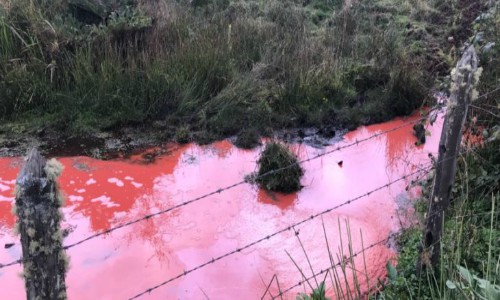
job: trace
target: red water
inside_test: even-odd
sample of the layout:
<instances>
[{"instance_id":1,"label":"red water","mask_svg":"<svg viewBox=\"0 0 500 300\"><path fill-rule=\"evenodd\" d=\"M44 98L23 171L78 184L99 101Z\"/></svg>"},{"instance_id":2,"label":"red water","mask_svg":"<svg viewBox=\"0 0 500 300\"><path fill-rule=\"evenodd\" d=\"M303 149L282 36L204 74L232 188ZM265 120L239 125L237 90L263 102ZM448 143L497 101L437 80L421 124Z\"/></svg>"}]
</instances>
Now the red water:
<instances>
[{"instance_id":1,"label":"red water","mask_svg":"<svg viewBox=\"0 0 500 300\"><path fill-rule=\"evenodd\" d=\"M268 193L246 184L161 215L89 241L68 251L71 260L67 280L69 299L126 299L167 279L227 252L243 246L319 212L385 184L428 163L427 153L436 152L442 123L440 119L428 130L432 133L424 146L416 147L410 126L304 164L306 172L302 182L305 187L298 193L286 196ZM247 174L255 170L259 149L252 151L239 150L225 140L209 146L190 145L178 147L149 164L140 163L140 156L118 161L102 161L84 157L68 157L59 159L66 166L60 181L66 197L64 226L74 229L64 241L69 244L95 233L196 197L241 180ZM276 274L281 288L285 289L301 280L301 274L285 252L286 250L309 277L312 273L298 240L292 232L287 232L196 271L146 295L143 299L260 299L272 277ZM408 217L402 215L395 199L405 199L409 196L405 190L409 179L327 214L323 218L333 258L349 256L346 224L348 220L353 252L362 250L361 233L365 247L387 237L390 233L398 230ZM0 264L18 259L21 253L18 237L12 233L15 220L11 213L12 193L21 162L19 158L0 158ZM354 261L362 289L367 289L366 277L372 286L385 276L385 262L394 258L395 252L384 243L365 252L365 257L357 256ZM315 273L329 266L328 252L320 218L296 227ZM347 134L342 142L323 150L303 145L294 145L294 149L303 159L400 125L407 120L398 119L386 123L362 128ZM0 269L1 299L24 299L25 295L20 266ZM293 299L304 288L297 288L285 295L283 299ZM275 282L269 288L275 296L278 288ZM16 243L13 247L4 249L3 244Z\"/></svg>"}]
</instances>

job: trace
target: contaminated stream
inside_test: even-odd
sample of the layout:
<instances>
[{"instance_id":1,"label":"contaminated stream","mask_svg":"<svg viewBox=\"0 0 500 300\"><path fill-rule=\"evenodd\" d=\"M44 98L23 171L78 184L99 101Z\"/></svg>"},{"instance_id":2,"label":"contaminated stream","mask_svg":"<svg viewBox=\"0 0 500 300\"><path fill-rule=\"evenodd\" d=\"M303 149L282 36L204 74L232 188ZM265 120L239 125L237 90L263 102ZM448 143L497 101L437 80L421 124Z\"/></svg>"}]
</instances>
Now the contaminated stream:
<instances>
[{"instance_id":1,"label":"contaminated stream","mask_svg":"<svg viewBox=\"0 0 500 300\"><path fill-rule=\"evenodd\" d=\"M416 147L411 125L337 152L332 153L304 164L303 189L298 193L283 195L264 191L251 184L244 184L172 211L101 236L68 250L70 268L66 278L68 299L127 299L189 269L289 226L304 219L429 165L429 153L436 154L443 120L440 116L432 126L427 124L427 143ZM330 266L329 252L335 263L388 236L415 221L412 203L419 190L410 186L415 177L402 181L312 220L247 249L195 271L145 295L142 299L241 299L269 299L280 291L297 284L302 278L299 267L306 277ZM63 227L69 231L64 244L69 244L122 223L140 218L237 182L255 170L260 148L249 150L236 149L228 140L206 146L170 144L127 158L104 161L81 156L58 158L65 167L59 182L66 198ZM14 234L15 218L11 212L15 180L22 164L22 158L0 158L0 264L18 259L22 254L19 237ZM357 275L360 288L364 293L386 277L386 261L397 263L394 243L382 243L348 261L344 272L341 267L336 269L346 290L354 288L353 273ZM320 149L299 143L290 145L302 160L395 127L420 117L415 114L408 118L360 128L343 136L342 141ZM26 299L21 265L0 269L1 299ZM295 299L297 293L311 290L306 283L283 295L283 299ZM326 277L327 294L333 297L332 280ZM146 158L159 149L165 152L150 162ZM311 286L316 287L316 281L311 279ZM318 283L324 279L323 275L317 278ZM270 293L264 294L268 285Z\"/></svg>"}]
</instances>

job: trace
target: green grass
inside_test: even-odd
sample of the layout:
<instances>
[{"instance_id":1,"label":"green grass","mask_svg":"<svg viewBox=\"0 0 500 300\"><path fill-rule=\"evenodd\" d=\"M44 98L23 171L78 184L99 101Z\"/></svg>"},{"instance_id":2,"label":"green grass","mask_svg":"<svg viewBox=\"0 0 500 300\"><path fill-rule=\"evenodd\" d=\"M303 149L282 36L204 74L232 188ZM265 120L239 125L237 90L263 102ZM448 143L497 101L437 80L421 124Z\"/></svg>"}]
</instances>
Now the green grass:
<instances>
[{"instance_id":1,"label":"green grass","mask_svg":"<svg viewBox=\"0 0 500 300\"><path fill-rule=\"evenodd\" d=\"M112 1L54 1L2 0L0 20L0 122L9 123L50 117L50 123L75 132L117 128L123 125L161 120L174 127L189 123L192 132L206 132L194 138L219 137L235 134L245 128L253 128L261 133L270 128L333 125L349 127L386 120L396 115L407 114L421 105L429 96L433 75L428 73L427 46L437 41L428 36L421 43L420 54L416 55L412 45L416 40L407 34L407 22L427 23L420 16L418 22L409 7L379 0L345 8L342 1L315 0L304 6L300 1L267 1L247 0L194 2L166 0L157 2L149 0L131 1L117 5ZM403 5L407 0L397 0Z\"/></svg>"},{"instance_id":2,"label":"green grass","mask_svg":"<svg viewBox=\"0 0 500 300\"><path fill-rule=\"evenodd\" d=\"M469 154L459 161L459 170L452 194L452 206L447 212L443 236L440 263L434 270L425 270L419 277L415 272L421 245L423 228L418 227L410 228L404 232L398 241L400 252L397 268L399 275L394 279L389 281L386 287L379 294L380 299L497 299L500 295L499 285L500 279L500 222L498 211L498 201L500 193L498 181L500 177L500 157L497 152L500 142L496 140L474 153ZM493 285L489 287L496 295L485 296L487 282ZM467 272L474 280L464 277ZM431 182L423 186L426 191ZM488 160L488 164L483 163Z\"/></svg>"},{"instance_id":3,"label":"green grass","mask_svg":"<svg viewBox=\"0 0 500 300\"><path fill-rule=\"evenodd\" d=\"M397 241L399 255L396 266L387 265L389 277L373 290L371 298L376 299L500 299L500 216L498 206L500 197L500 155L498 151L500 144L499 107L500 85L500 15L491 10L486 19L469 24L475 32L483 32L483 39L479 41L472 35L468 41L475 43L479 52L483 72L477 87L478 97L470 106L466 127L469 132L483 137L485 145L480 147L476 144L469 145L466 136L463 140L467 153L458 159L457 173L451 195L451 205L446 214L440 254L440 263L433 270L427 269L420 274L416 272L422 245L423 225L428 203L429 194L432 188L432 177L421 181L423 194L421 200L415 203L415 208L420 219L418 224L402 231ZM457 24L461 23L466 11L460 11L455 20ZM446 1L440 5L462 5L467 4ZM356 295L347 295L352 299L356 299ZM488 49L492 42L496 44Z\"/></svg>"},{"instance_id":4,"label":"green grass","mask_svg":"<svg viewBox=\"0 0 500 300\"><path fill-rule=\"evenodd\" d=\"M258 168L256 175L256 182L263 188L272 191L287 193L296 192L302 188L300 181L304 173L304 171L300 165L297 156L285 144L278 142L268 142L265 146L257 162Z\"/></svg>"}]
</instances>

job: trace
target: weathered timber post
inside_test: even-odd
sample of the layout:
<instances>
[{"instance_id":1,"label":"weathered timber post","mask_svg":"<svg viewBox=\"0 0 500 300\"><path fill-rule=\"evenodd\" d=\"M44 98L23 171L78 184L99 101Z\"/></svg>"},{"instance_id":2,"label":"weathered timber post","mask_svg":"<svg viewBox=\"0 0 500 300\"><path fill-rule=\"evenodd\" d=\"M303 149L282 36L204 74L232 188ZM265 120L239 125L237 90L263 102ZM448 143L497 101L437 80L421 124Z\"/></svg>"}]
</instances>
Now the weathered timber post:
<instances>
[{"instance_id":1,"label":"weathered timber post","mask_svg":"<svg viewBox=\"0 0 500 300\"><path fill-rule=\"evenodd\" d=\"M424 267L431 267L436 266L439 261L440 251L440 242L442 234L442 227L444 220L444 214L450 203L450 196L456 171L456 159L459 152L462 134L462 129L464 125L470 101L477 98L477 93L474 89L474 85L478 82L481 71L481 68L478 69L478 58L473 46L469 46L452 72L453 82L439 145L438 158L436 164L436 169L432 192L429 201L429 209L426 217L423 247L416 270L419 271Z\"/></svg>"},{"instance_id":2,"label":"weathered timber post","mask_svg":"<svg viewBox=\"0 0 500 300\"><path fill-rule=\"evenodd\" d=\"M62 165L54 159L47 161L34 148L29 154L23 167L18 176L17 181L15 203L15 210L17 217L17 228L20 234L23 256L23 275L28 300L43 300L66 299L66 292L65 277L68 261L62 246L62 237L60 227L62 216L58 209L62 206L62 196L58 188L57 179L62 170Z\"/></svg>"}]
</instances>

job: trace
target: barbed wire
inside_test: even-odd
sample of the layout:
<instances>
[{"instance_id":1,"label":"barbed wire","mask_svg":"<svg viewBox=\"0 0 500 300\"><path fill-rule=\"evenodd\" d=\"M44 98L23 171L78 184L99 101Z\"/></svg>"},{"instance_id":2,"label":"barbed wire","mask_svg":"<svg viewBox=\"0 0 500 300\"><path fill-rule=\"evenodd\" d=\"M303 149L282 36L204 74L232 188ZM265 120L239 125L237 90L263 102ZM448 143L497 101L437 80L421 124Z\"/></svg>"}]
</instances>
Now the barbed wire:
<instances>
[{"instance_id":1,"label":"barbed wire","mask_svg":"<svg viewBox=\"0 0 500 300\"><path fill-rule=\"evenodd\" d=\"M282 296L288 292L310 280L329 271L334 269L339 266L345 261L355 257L365 251L385 242L389 242L393 238L398 236L401 232L396 232L391 234L386 238L374 243L367 247L353 254L352 256L348 257L342 261L339 261L337 264L333 265L326 269L323 269L309 277L305 278L294 285L284 290L279 289L279 293L275 296L270 295L272 300ZM426 213L424 217L426 219L436 215L441 214L447 210L441 209L430 214ZM471 152L474 152L475 149L472 148L467 150L459 152L459 156L462 156ZM474 213L469 215L457 216L452 216L455 218L461 217L474 216ZM417 168L421 171L426 171L426 174L428 174L430 170L425 170L420 167ZM491 211L486 213L482 213L485 215L492 215ZM448 158L441 161L445 161L453 158ZM493 215L497 215L496 211ZM262 299L265 297L263 295ZM419 173L418 172L413 173ZM422 175L425 176L425 174Z\"/></svg>"},{"instance_id":2,"label":"barbed wire","mask_svg":"<svg viewBox=\"0 0 500 300\"><path fill-rule=\"evenodd\" d=\"M2 264L0 264L0 269L3 268L19 264L23 263L23 262L22 258L19 259L8 263ZM25 261L27 261L26 259Z\"/></svg>"},{"instance_id":3,"label":"barbed wire","mask_svg":"<svg viewBox=\"0 0 500 300\"><path fill-rule=\"evenodd\" d=\"M475 109L481 110L482 111L498 119L500 119L500 115L497 115L491 111L475 105L471 104L469 106Z\"/></svg>"},{"instance_id":4,"label":"barbed wire","mask_svg":"<svg viewBox=\"0 0 500 300\"><path fill-rule=\"evenodd\" d=\"M384 185L334 207L330 208L308 218L287 227L279 231L239 248L199 265L153 287L148 289L141 293L129 299L135 299L158 288L178 279L206 266L216 262L236 253L242 251L291 229L296 226L301 225L307 222L341 207L368 196L373 193L382 189L386 188L399 181L410 177L420 172L429 172L430 168L426 170L419 168L419 170L403 176ZM97 237L151 218L158 215L166 213L173 210L208 197L215 194L219 194L242 184L247 183L247 180L243 180L234 184L219 189L212 192L182 203L159 212L151 214L129 222L124 223L104 231L90 236L84 239L69 245L64 246L63 249L69 249ZM343 149L351 147L380 136L400 129L412 124L422 121L425 117L407 122L399 126L378 133L363 139L341 146L279 169L262 174L255 178L260 178L283 171L300 163L305 163ZM29 257L25 259L19 259L8 264L0 265L1 268L24 262L32 258ZM387 238L374 244L373 244L352 256L353 257L383 242L388 240L391 236ZM282 292L285 293L304 282L304 281ZM327 271L323 270L314 276L318 276Z\"/></svg>"},{"instance_id":5,"label":"barbed wire","mask_svg":"<svg viewBox=\"0 0 500 300\"><path fill-rule=\"evenodd\" d=\"M478 99L484 98L495 92L500 90L500 86L499 86L494 89L484 93L484 94L481 95L476 98L476 100L480 100Z\"/></svg>"},{"instance_id":6,"label":"barbed wire","mask_svg":"<svg viewBox=\"0 0 500 300\"><path fill-rule=\"evenodd\" d=\"M63 249L67 250L91 240L115 231L152 218L172 211L209 197L232 189L249 182L247 179L243 179L243 180L195 198L181 203L160 211L150 214L144 216L134 220L120 224L103 231L96 233L76 242L64 246ZM408 121L398 126L392 128L372 135L362 139L357 139L353 142L346 144L342 146L338 146L331 150L318 154L306 159L298 161L281 168L273 170L267 172L253 177L253 181L287 170L301 164L309 162L347 148L353 147L381 136L398 130L413 124L426 120L429 114L441 108L437 106L432 108L423 116L414 120ZM0 269L22 263L31 260L33 257L28 257L24 258L20 258L7 264L0 264Z\"/></svg>"},{"instance_id":7,"label":"barbed wire","mask_svg":"<svg viewBox=\"0 0 500 300\"><path fill-rule=\"evenodd\" d=\"M428 174L432 166L426 170L419 168L419 170L403 176L384 185L329 209L323 211L301 221L295 223L289 226L246 245L224 254L183 272L174 277L160 283L128 299L131 300L136 299L182 277L186 276L195 271L205 267L218 261L226 258L236 253L240 252L272 238L282 233L293 229L298 236L299 232L295 230L295 226L301 225L318 217L328 213L343 206L345 206L370 195L375 192L388 187L397 182L408 178L420 172L424 172ZM286 170L298 164L311 161L327 155L372 139L377 137L400 129L412 124L415 124L428 118L423 116L422 118L407 122L401 125L354 142L314 156L289 165L285 167L262 174L258 176L254 177L254 179L260 178ZM276 298L309 280L326 272L334 267L330 267L315 274L301 281L297 284L283 291L272 299ZM349 258L353 258L369 249L388 241L397 234L391 234L386 238L373 244L354 254ZM230 186L229 189L247 182L245 179L243 182ZM429 110L428 115L437 108ZM342 261L334 266L341 266Z\"/></svg>"},{"instance_id":8,"label":"barbed wire","mask_svg":"<svg viewBox=\"0 0 500 300\"><path fill-rule=\"evenodd\" d=\"M426 170L421 169L401 177L366 193L326 210L311 216L308 218L280 230L232 251L217 257L177 275L128 299L136 299L182 277L234 254L240 252L272 238L284 232L291 230L295 227L303 224L332 211L366 197L373 193L388 187L400 181L408 178L420 172L429 172L430 168ZM166 213L209 197L226 191L249 182L245 179L243 180L179 204L168 208L116 226L90 236L74 243L64 246L63 249L67 250L82 244L90 240L115 231ZM338 151L358 145L362 143L392 132L396 131L405 127L425 120L428 116L425 116L414 120L405 122L400 125L384 131L374 134L370 136L316 155L289 165L285 167L267 172L263 174L256 176L253 179L263 178L289 169L299 164L306 163ZM334 265L298 282L298 283L282 291L271 299L281 296L311 279L337 267L341 265L342 261ZM376 246L388 241L397 234L391 234L386 238L370 245L358 252L353 254L350 259ZM0 269L28 261L34 257L28 257L16 260L6 264L0 264ZM433 108L426 113L428 115L437 108Z\"/></svg>"},{"instance_id":9,"label":"barbed wire","mask_svg":"<svg viewBox=\"0 0 500 300\"><path fill-rule=\"evenodd\" d=\"M297 283L280 292L275 296L272 297L272 300L282 296L297 287L298 287L312 279L313 279L342 265L345 261L349 261L350 259L354 258L370 249L374 248L376 246L389 242L391 238L393 238L399 235L399 233L392 233L387 237L366 247L359 251L352 254L352 255L341 260L336 264L332 265L325 269L321 269L318 273L313 273L310 277L304 278Z\"/></svg>"},{"instance_id":10,"label":"barbed wire","mask_svg":"<svg viewBox=\"0 0 500 300\"><path fill-rule=\"evenodd\" d=\"M204 263L185 271L142 292L128 299L131 300L136 299L157 289L169 283L187 275L197 270L207 266L234 254L240 252L260 243L270 239L284 232L292 230L297 226L301 225L342 207L349 205L378 191L389 187L398 182L409 178L420 173L428 174L434 166L433 162L429 163L427 168L423 167L420 167L415 171L400 177L374 189L342 203L328 209L324 210L298 222L292 224L282 229L246 245L212 259ZM474 149L469 149L458 154L463 155L472 151ZM384 239L384 241L389 239L394 235L398 235L395 233ZM436 211L431 215L442 213L442 211ZM448 158L441 161L444 161L455 158ZM368 246L374 247L375 245ZM295 234L298 234L297 230Z\"/></svg>"},{"instance_id":11,"label":"barbed wire","mask_svg":"<svg viewBox=\"0 0 500 300\"><path fill-rule=\"evenodd\" d=\"M292 224L282 229L250 243L219 256L197 266L183 272L137 294L128 300L136 299L157 289L169 283L187 275L195 271L235 254L247 249L260 243L271 239L280 234L294 229L294 227L301 225L340 208L351 204L356 201L369 196L373 193L389 187L398 182L407 179L416 174L417 174L423 170L418 170L405 175L367 192L328 209L324 210L298 222Z\"/></svg>"}]
</instances>

